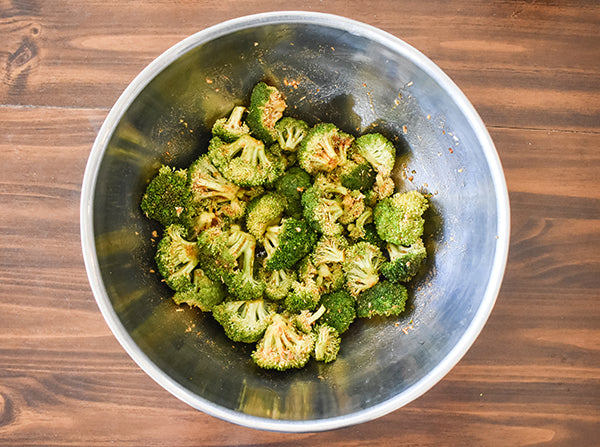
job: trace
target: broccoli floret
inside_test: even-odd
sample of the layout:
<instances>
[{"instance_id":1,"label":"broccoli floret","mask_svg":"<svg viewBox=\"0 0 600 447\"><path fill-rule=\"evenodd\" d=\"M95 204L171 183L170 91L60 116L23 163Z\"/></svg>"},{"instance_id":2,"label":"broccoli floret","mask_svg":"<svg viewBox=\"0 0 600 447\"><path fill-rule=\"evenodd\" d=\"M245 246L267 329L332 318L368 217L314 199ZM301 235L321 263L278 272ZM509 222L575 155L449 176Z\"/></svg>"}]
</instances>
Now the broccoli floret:
<instances>
[{"instance_id":1,"label":"broccoli floret","mask_svg":"<svg viewBox=\"0 0 600 447\"><path fill-rule=\"evenodd\" d=\"M284 299L288 294L294 282L297 278L296 271L289 269L283 269L270 271L264 268L259 271L260 279L266 284L265 294L270 300L280 301Z\"/></svg>"},{"instance_id":2,"label":"broccoli floret","mask_svg":"<svg viewBox=\"0 0 600 447\"><path fill-rule=\"evenodd\" d=\"M247 207L246 226L248 232L254 236L259 242L263 241L265 230L270 226L274 226L279 224L284 210L285 199L277 193L269 192L252 200Z\"/></svg>"},{"instance_id":3,"label":"broccoli floret","mask_svg":"<svg viewBox=\"0 0 600 447\"><path fill-rule=\"evenodd\" d=\"M390 196L394 193L395 188L395 184L392 178L383 176L381 173L377 173L375 184L372 191L376 194L377 200L381 200Z\"/></svg>"},{"instance_id":4,"label":"broccoli floret","mask_svg":"<svg viewBox=\"0 0 600 447\"><path fill-rule=\"evenodd\" d=\"M354 296L356 296L363 291L372 287L379 281L380 266L383 261L383 255L378 247L367 242L361 241L349 247L346 251L346 256L343 265L343 269L346 276L346 284L350 293Z\"/></svg>"},{"instance_id":5,"label":"broccoli floret","mask_svg":"<svg viewBox=\"0 0 600 447\"><path fill-rule=\"evenodd\" d=\"M421 238L419 238L411 246L407 247L401 245L389 244L387 245L390 261L383 264L381 268L382 274L388 279L393 282L408 282L418 273L427 256L425 247Z\"/></svg>"},{"instance_id":6,"label":"broccoli floret","mask_svg":"<svg viewBox=\"0 0 600 447\"><path fill-rule=\"evenodd\" d=\"M188 170L188 179L189 189L191 193L191 200L195 203L202 209L215 214L215 216L223 215L233 219L241 218L244 214L246 207L246 202L240 199L244 196L244 191L237 185L226 179L211 162L208 156L204 154L191 164Z\"/></svg>"},{"instance_id":7,"label":"broccoli floret","mask_svg":"<svg viewBox=\"0 0 600 447\"><path fill-rule=\"evenodd\" d=\"M187 229L181 225L174 224L166 227L164 235L157 245L157 250L155 258L159 272L167 285L176 291L182 291L193 290L194 286L192 282L192 273L198 264L200 255L200 250L195 242L191 242L186 239L188 235Z\"/></svg>"},{"instance_id":8,"label":"broccoli floret","mask_svg":"<svg viewBox=\"0 0 600 447\"><path fill-rule=\"evenodd\" d=\"M263 337L257 344L256 349L252 354L252 358L258 366L267 369L286 370L292 368L303 368L308 361L313 350L315 339L315 335L312 333L306 334L298 331L290 320L281 314L274 314L272 319Z\"/></svg>"},{"instance_id":9,"label":"broccoli floret","mask_svg":"<svg viewBox=\"0 0 600 447\"><path fill-rule=\"evenodd\" d=\"M354 147L360 155L366 159L375 169L379 173L385 177L389 177L394 166L396 158L396 152L394 147L391 142L382 135L378 133L372 133L363 135L357 138L354 144Z\"/></svg>"},{"instance_id":10,"label":"broccoli floret","mask_svg":"<svg viewBox=\"0 0 600 447\"><path fill-rule=\"evenodd\" d=\"M331 293L325 294L321 297L320 304L326 308L325 312L320 321L336 329L341 334L345 332L356 318L355 299L351 294L344 290L339 290Z\"/></svg>"},{"instance_id":11,"label":"broccoli floret","mask_svg":"<svg viewBox=\"0 0 600 447\"><path fill-rule=\"evenodd\" d=\"M313 256L309 255L302 260L298 265L298 273L299 281L314 283L317 287L319 294L332 292L343 288L345 284L345 276L341 264L337 263L323 263L317 266L316 266L312 260Z\"/></svg>"},{"instance_id":12,"label":"broccoli floret","mask_svg":"<svg viewBox=\"0 0 600 447\"><path fill-rule=\"evenodd\" d=\"M321 294L319 288L313 279L308 279L301 282L297 281L293 282L291 290L284 300L284 306L286 310L292 313L298 313L305 309L311 311L316 308L320 300Z\"/></svg>"},{"instance_id":13,"label":"broccoli floret","mask_svg":"<svg viewBox=\"0 0 600 447\"><path fill-rule=\"evenodd\" d=\"M315 328L315 343L313 353L315 360L327 363L334 361L337 357L340 348L341 340L340 335L336 329L326 324L321 324Z\"/></svg>"},{"instance_id":14,"label":"broccoli floret","mask_svg":"<svg viewBox=\"0 0 600 447\"><path fill-rule=\"evenodd\" d=\"M351 223L347 226L348 234L350 238L359 240L365 238L366 232L365 225L372 222L373 216L373 209L370 207L365 207L363 211L360 216L356 219L354 223Z\"/></svg>"},{"instance_id":15,"label":"broccoli floret","mask_svg":"<svg viewBox=\"0 0 600 447\"><path fill-rule=\"evenodd\" d=\"M282 150L288 152L295 152L303 139L309 131L309 127L305 121L289 117L284 117L275 124L275 135L281 149Z\"/></svg>"},{"instance_id":16,"label":"broccoli floret","mask_svg":"<svg viewBox=\"0 0 600 447\"><path fill-rule=\"evenodd\" d=\"M354 221L361 216L365 209L364 199L364 195L360 191L356 190L348 190L347 194L343 196L341 202L343 210L343 215L339 218L339 222L345 225L349 224Z\"/></svg>"},{"instance_id":17,"label":"broccoli floret","mask_svg":"<svg viewBox=\"0 0 600 447\"><path fill-rule=\"evenodd\" d=\"M329 172L342 165L347 162L347 152L349 148L354 140L352 136L341 131L333 124L329 123L319 123L312 128L303 139L298 150L298 160L300 167L312 175L318 172Z\"/></svg>"},{"instance_id":18,"label":"broccoli floret","mask_svg":"<svg viewBox=\"0 0 600 447\"><path fill-rule=\"evenodd\" d=\"M282 118L286 105L285 99L281 93L276 87L270 86L260 81L253 89L250 101L250 106L248 110L247 123L254 135L268 144L275 142L277 133L275 129L276 123Z\"/></svg>"},{"instance_id":19,"label":"broccoli floret","mask_svg":"<svg viewBox=\"0 0 600 447\"><path fill-rule=\"evenodd\" d=\"M358 295L357 300L357 316L363 318L370 318L374 316L387 316L398 315L404 311L408 295L407 289L403 286L398 284L394 284L388 281L383 281Z\"/></svg>"},{"instance_id":20,"label":"broccoli floret","mask_svg":"<svg viewBox=\"0 0 600 447\"><path fill-rule=\"evenodd\" d=\"M313 254L313 261L316 267L322 264L339 263L343 263L345 256L345 250L348 246L348 242L343 235L338 235L328 236L323 235L316 244Z\"/></svg>"},{"instance_id":21,"label":"broccoli floret","mask_svg":"<svg viewBox=\"0 0 600 447\"><path fill-rule=\"evenodd\" d=\"M148 185L142 198L140 206L146 216L159 222L165 227L174 224L185 224L185 218L187 214L189 198L190 194L187 185L187 175L186 170L177 169L162 165L157 174Z\"/></svg>"},{"instance_id":22,"label":"broccoli floret","mask_svg":"<svg viewBox=\"0 0 600 447\"><path fill-rule=\"evenodd\" d=\"M290 269L301 259L313 250L317 240L317 235L305 220L300 220L292 218L282 220L281 225L267 227L264 238L263 244L267 255L265 267L270 270Z\"/></svg>"},{"instance_id":23,"label":"broccoli floret","mask_svg":"<svg viewBox=\"0 0 600 447\"><path fill-rule=\"evenodd\" d=\"M244 135L249 133L250 131L249 127L242 121L243 115L246 110L246 108L242 106L235 106L228 118L223 118L217 119L212 128L212 134L228 142L232 142Z\"/></svg>"},{"instance_id":24,"label":"broccoli floret","mask_svg":"<svg viewBox=\"0 0 600 447\"><path fill-rule=\"evenodd\" d=\"M272 183L283 174L284 168L283 160L265 149L263 142L246 134L229 144L218 137L214 137L210 140L208 155L211 161L225 178L239 186L252 187Z\"/></svg>"},{"instance_id":25,"label":"broccoli floret","mask_svg":"<svg viewBox=\"0 0 600 447\"><path fill-rule=\"evenodd\" d=\"M308 310L302 310L299 314L293 315L292 319L297 329L305 333L310 333L313 328L313 324L323 315L326 310L324 306L320 306L316 311L312 312Z\"/></svg>"},{"instance_id":26,"label":"broccoli floret","mask_svg":"<svg viewBox=\"0 0 600 447\"><path fill-rule=\"evenodd\" d=\"M288 216L298 219L302 218L303 214L302 201L302 195L307 189L311 187L311 176L305 171L298 167L292 167L274 183L276 191L286 198L285 211Z\"/></svg>"},{"instance_id":27,"label":"broccoli floret","mask_svg":"<svg viewBox=\"0 0 600 447\"><path fill-rule=\"evenodd\" d=\"M364 224L364 234L362 238L358 239L358 241L365 241L369 243L378 247L383 252L387 248L387 243L378 236L377 230L374 223Z\"/></svg>"},{"instance_id":28,"label":"broccoli floret","mask_svg":"<svg viewBox=\"0 0 600 447\"><path fill-rule=\"evenodd\" d=\"M189 305L197 307L206 312L212 310L214 306L221 303L225 297L225 290L221 281L214 281L208 278L200 268L196 268L193 272L193 289L177 292L172 296L175 303L179 305L184 303Z\"/></svg>"},{"instance_id":29,"label":"broccoli floret","mask_svg":"<svg viewBox=\"0 0 600 447\"><path fill-rule=\"evenodd\" d=\"M198 245L202 251L202 268L211 279L220 278L227 286L230 293L242 300L256 300L262 298L266 285L261 281L255 278L254 265L255 257L256 241L253 236L245 232L237 225L233 225L226 231L222 231L218 228L205 231L198 238Z\"/></svg>"},{"instance_id":30,"label":"broccoli floret","mask_svg":"<svg viewBox=\"0 0 600 447\"><path fill-rule=\"evenodd\" d=\"M249 343L257 342L264 334L275 313L272 305L264 300L245 301L226 301L218 305L213 308L213 315L216 321L222 325L227 336L233 341Z\"/></svg>"},{"instance_id":31,"label":"broccoli floret","mask_svg":"<svg viewBox=\"0 0 600 447\"><path fill-rule=\"evenodd\" d=\"M396 193L391 197L381 200L376 206L374 212L374 222L380 237L387 242L398 245L410 246L423 235L424 223L422 215L428 207L428 201L426 197L417 191L412 191L404 193Z\"/></svg>"},{"instance_id":32,"label":"broccoli floret","mask_svg":"<svg viewBox=\"0 0 600 447\"><path fill-rule=\"evenodd\" d=\"M341 185L351 190L369 191L375 183L377 173L371 164L358 153L354 153L349 158L347 163L337 168L335 172L337 173L340 179Z\"/></svg>"},{"instance_id":33,"label":"broccoli floret","mask_svg":"<svg viewBox=\"0 0 600 447\"><path fill-rule=\"evenodd\" d=\"M311 186L302 197L303 213L306 219L314 229L324 234L329 235L341 234L343 230L342 225L337 221L343 216L344 212L340 198L328 198L318 186Z\"/></svg>"}]
</instances>

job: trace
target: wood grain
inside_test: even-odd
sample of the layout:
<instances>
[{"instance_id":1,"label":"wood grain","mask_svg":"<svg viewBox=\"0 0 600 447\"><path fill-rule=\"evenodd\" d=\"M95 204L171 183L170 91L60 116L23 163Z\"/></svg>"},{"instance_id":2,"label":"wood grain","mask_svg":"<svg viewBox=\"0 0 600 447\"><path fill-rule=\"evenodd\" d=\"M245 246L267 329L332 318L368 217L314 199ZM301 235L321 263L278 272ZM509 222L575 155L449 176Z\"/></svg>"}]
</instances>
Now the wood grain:
<instances>
[{"instance_id":1,"label":"wood grain","mask_svg":"<svg viewBox=\"0 0 600 447\"><path fill-rule=\"evenodd\" d=\"M124 88L150 61L179 40L210 25L245 14L290 8L288 3L259 1L68 1L0 0L0 297L0 446L72 446L321 445L357 446L362 445L593 446L600 441L600 157L597 143L600 132L600 7L595 1L428 1L304 2L302 9L340 14L375 25L411 43L442 67L466 93L488 125L504 167L511 200L512 229L509 261L502 289L489 322L468 354L439 384L415 402L380 419L353 427L319 434L285 434L265 432L234 426L191 409L158 386L139 369L114 339L97 308L86 278L79 240L79 193L87 156L104 117Z\"/></svg>"}]
</instances>

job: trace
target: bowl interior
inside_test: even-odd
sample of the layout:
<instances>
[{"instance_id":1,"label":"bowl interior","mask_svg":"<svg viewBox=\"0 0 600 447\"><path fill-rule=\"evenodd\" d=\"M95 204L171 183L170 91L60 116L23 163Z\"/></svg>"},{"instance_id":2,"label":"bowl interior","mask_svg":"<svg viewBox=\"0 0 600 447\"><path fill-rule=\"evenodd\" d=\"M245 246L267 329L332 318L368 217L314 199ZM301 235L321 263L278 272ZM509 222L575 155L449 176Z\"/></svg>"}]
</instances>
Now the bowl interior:
<instances>
[{"instance_id":1,"label":"bowl interior","mask_svg":"<svg viewBox=\"0 0 600 447\"><path fill-rule=\"evenodd\" d=\"M128 338L120 337L123 344L133 341L144 359L144 368L172 392L202 410L248 425L278 429L277 422L343 420L363 414L368 419L405 404L433 385L459 359L480 328L495 300L494 281L498 279L497 259L503 232L495 152L487 145L455 91L414 49L370 29L315 23L247 23L244 29L210 36L209 42L201 39L152 78L122 112L103 149L92 197L93 232L98 270L106 294L97 298L110 305ZM250 361L251 346L230 342L210 316L172 303L170 290L156 276L153 254L161 229L143 216L138 205L146 185L162 163L185 168L206 149L213 120L227 114L235 104L247 104L252 87L262 79L277 86L286 95L289 106L286 114L306 120L310 124L323 121L336 123L343 130L355 135L378 130L395 142L399 156L394 175L400 190L421 189L432 194L425 239L429 255L427 273L416 280L410 290L410 309L400 318L356 321L344 337L338 360L330 364L311 363L303 370L283 373L260 370Z\"/></svg>"}]
</instances>

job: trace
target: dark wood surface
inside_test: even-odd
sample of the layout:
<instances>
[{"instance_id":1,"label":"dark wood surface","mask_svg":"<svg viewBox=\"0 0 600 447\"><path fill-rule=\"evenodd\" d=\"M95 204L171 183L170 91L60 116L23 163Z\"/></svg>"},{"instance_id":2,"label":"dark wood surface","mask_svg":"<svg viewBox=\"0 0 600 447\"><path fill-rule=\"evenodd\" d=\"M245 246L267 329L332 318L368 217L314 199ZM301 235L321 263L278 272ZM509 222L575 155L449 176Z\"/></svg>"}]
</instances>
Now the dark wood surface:
<instances>
[{"instance_id":1,"label":"dark wood surface","mask_svg":"<svg viewBox=\"0 0 600 447\"><path fill-rule=\"evenodd\" d=\"M0 0L0 445L86 446L305 445L347 445L600 446L600 28L600 5L595 0L497 1L311 1L298 3L257 1ZM490 130L505 169L512 209L511 247L505 279L491 318L469 353L439 384L413 403L375 421L340 430L316 434L280 434L241 428L198 412L170 395L141 371L112 336L93 299L84 268L79 239L79 197L85 164L96 134L110 107L126 86L151 60L181 39L208 26L240 15L290 8L341 14L381 28L417 47L448 73L469 97Z\"/></svg>"}]
</instances>

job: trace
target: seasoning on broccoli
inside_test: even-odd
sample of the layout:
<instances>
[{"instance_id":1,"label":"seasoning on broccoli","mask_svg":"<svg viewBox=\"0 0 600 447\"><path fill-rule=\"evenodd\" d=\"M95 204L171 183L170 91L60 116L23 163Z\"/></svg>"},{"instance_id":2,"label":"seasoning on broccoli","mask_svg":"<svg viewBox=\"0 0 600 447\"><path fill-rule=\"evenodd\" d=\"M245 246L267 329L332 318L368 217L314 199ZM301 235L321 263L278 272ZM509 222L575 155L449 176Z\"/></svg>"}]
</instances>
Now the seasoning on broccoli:
<instances>
[{"instance_id":1,"label":"seasoning on broccoli","mask_svg":"<svg viewBox=\"0 0 600 447\"><path fill-rule=\"evenodd\" d=\"M348 150L354 140L352 136L341 131L333 124L329 123L320 123L311 128L302 141L298 151L298 161L300 166L310 174L315 174L319 172L329 172L346 163Z\"/></svg>"},{"instance_id":2,"label":"seasoning on broccoli","mask_svg":"<svg viewBox=\"0 0 600 447\"><path fill-rule=\"evenodd\" d=\"M402 245L409 246L416 242L423 234L424 222L422 215L428 207L428 201L426 197L417 191L411 191L403 193L396 193L391 197L381 200L376 206L374 210L374 222L380 237L387 242L398 245Z\"/></svg>"},{"instance_id":3,"label":"seasoning on broccoli","mask_svg":"<svg viewBox=\"0 0 600 447\"><path fill-rule=\"evenodd\" d=\"M378 247L367 242L361 241L349 247L346 251L346 257L343 266L346 277L347 286L350 293L354 296L374 286L379 280L379 272L383 257L381 251Z\"/></svg>"},{"instance_id":4,"label":"seasoning on broccoli","mask_svg":"<svg viewBox=\"0 0 600 447\"><path fill-rule=\"evenodd\" d=\"M265 268L261 268L259 272L259 277L265 284L265 294L267 298L276 301L281 301L287 296L294 282L297 278L296 272L290 269L268 270Z\"/></svg>"},{"instance_id":5,"label":"seasoning on broccoli","mask_svg":"<svg viewBox=\"0 0 600 447\"><path fill-rule=\"evenodd\" d=\"M291 268L306 255L312 251L317 240L317 235L309 226L305 220L300 220L292 218L288 218L283 220L280 225L267 227L264 238L263 244L267 255L265 267L269 270L274 270L287 269Z\"/></svg>"},{"instance_id":6,"label":"seasoning on broccoli","mask_svg":"<svg viewBox=\"0 0 600 447\"><path fill-rule=\"evenodd\" d=\"M186 228L180 225L173 224L166 228L164 235L158 243L155 258L159 271L165 282L169 287L176 291L180 291L193 290L192 273L198 264L199 260L200 252L196 243L186 240L188 233Z\"/></svg>"},{"instance_id":7,"label":"seasoning on broccoli","mask_svg":"<svg viewBox=\"0 0 600 447\"><path fill-rule=\"evenodd\" d=\"M326 309L320 321L336 329L341 334L347 330L356 317L356 308L355 299L351 294L344 290L339 290L331 293L325 294L321 297L320 303Z\"/></svg>"},{"instance_id":8,"label":"seasoning on broccoli","mask_svg":"<svg viewBox=\"0 0 600 447\"><path fill-rule=\"evenodd\" d=\"M191 306L199 307L204 312L212 311L213 307L222 302L226 294L223 284L219 281L214 281L208 278L201 268L196 268L192 274L192 281L193 289L176 292L172 297L176 304L181 304L185 303Z\"/></svg>"},{"instance_id":9,"label":"seasoning on broccoli","mask_svg":"<svg viewBox=\"0 0 600 447\"><path fill-rule=\"evenodd\" d=\"M323 314L326 310L324 306L320 306L316 311L312 312L306 309L301 311L300 313L293 316L293 321L297 329L305 333L309 333L313 330L313 326L316 322Z\"/></svg>"},{"instance_id":10,"label":"seasoning on broccoli","mask_svg":"<svg viewBox=\"0 0 600 447\"><path fill-rule=\"evenodd\" d=\"M285 298L283 303L285 309L291 313L298 313L304 310L312 311L317 307L320 300L321 294L320 290L315 281L309 277L300 281L294 281L291 290Z\"/></svg>"},{"instance_id":11,"label":"seasoning on broccoli","mask_svg":"<svg viewBox=\"0 0 600 447\"><path fill-rule=\"evenodd\" d=\"M221 324L226 334L232 341L250 343L257 342L264 334L275 312L272 304L261 299L252 301L227 301L215 306L212 311L214 319Z\"/></svg>"},{"instance_id":12,"label":"seasoning on broccoli","mask_svg":"<svg viewBox=\"0 0 600 447\"><path fill-rule=\"evenodd\" d=\"M344 213L340 198L328 198L318 186L311 186L302 196L303 213L306 219L314 229L324 234L329 235L341 234L343 230L342 225L338 222Z\"/></svg>"},{"instance_id":13,"label":"seasoning on broccoli","mask_svg":"<svg viewBox=\"0 0 600 447\"><path fill-rule=\"evenodd\" d=\"M263 241L266 229L270 226L274 226L279 224L284 210L285 199L277 193L268 192L263 195L252 200L247 207L246 223L246 227L249 233L255 237L259 242Z\"/></svg>"},{"instance_id":14,"label":"seasoning on broccoli","mask_svg":"<svg viewBox=\"0 0 600 447\"><path fill-rule=\"evenodd\" d=\"M212 132L213 136L216 136L227 142L232 142L244 135L249 133L250 131L249 127L243 121L243 115L247 109L242 106L235 106L228 118L223 117L216 120L212 128Z\"/></svg>"},{"instance_id":15,"label":"seasoning on broccoli","mask_svg":"<svg viewBox=\"0 0 600 447\"><path fill-rule=\"evenodd\" d=\"M363 318L370 318L376 316L389 316L398 315L404 311L408 295L407 289L401 285L392 283L388 281L382 281L371 288L366 290L357 296L357 316Z\"/></svg>"},{"instance_id":16,"label":"seasoning on broccoli","mask_svg":"<svg viewBox=\"0 0 600 447\"><path fill-rule=\"evenodd\" d=\"M165 227L174 224L183 224L186 216L186 212L190 195L187 186L187 175L186 170L177 169L166 166L162 166L155 177L151 181L148 185L141 201L141 208L147 217L157 221Z\"/></svg>"},{"instance_id":17,"label":"seasoning on broccoli","mask_svg":"<svg viewBox=\"0 0 600 447\"><path fill-rule=\"evenodd\" d=\"M295 152L303 139L308 134L309 127L305 121L289 117L282 117L275 125L275 133L276 139L281 149L282 150L288 152Z\"/></svg>"},{"instance_id":18,"label":"seasoning on broccoli","mask_svg":"<svg viewBox=\"0 0 600 447\"><path fill-rule=\"evenodd\" d=\"M273 182L284 173L284 164L281 158L266 150L263 142L246 134L231 143L226 142L218 137L214 137L210 140L208 155L211 161L226 179L240 186L251 187L264 185Z\"/></svg>"},{"instance_id":19,"label":"seasoning on broccoli","mask_svg":"<svg viewBox=\"0 0 600 447\"><path fill-rule=\"evenodd\" d=\"M357 152L355 152L349 156L347 163L335 169L339 176L341 185L351 190L369 191L374 186L377 173L371 164Z\"/></svg>"},{"instance_id":20,"label":"seasoning on broccoli","mask_svg":"<svg viewBox=\"0 0 600 447\"><path fill-rule=\"evenodd\" d=\"M338 263L343 263L345 256L345 249L349 246L348 242L344 236L340 235L327 236L323 235L319 240L314 248L313 261L316 266L323 264Z\"/></svg>"},{"instance_id":21,"label":"seasoning on broccoli","mask_svg":"<svg viewBox=\"0 0 600 447\"><path fill-rule=\"evenodd\" d=\"M256 349L252 354L252 358L259 367L267 369L273 369L282 371L293 368L301 368L305 366L309 359L315 343L315 335L311 333L306 334L298 330L292 322L286 316L279 314L274 314L265 332L264 337L256 344Z\"/></svg>"},{"instance_id":22,"label":"seasoning on broccoli","mask_svg":"<svg viewBox=\"0 0 600 447\"><path fill-rule=\"evenodd\" d=\"M315 329L315 343L313 353L315 360L327 363L334 361L337 357L340 348L341 340L340 335L336 329L326 324L320 324Z\"/></svg>"},{"instance_id":23,"label":"seasoning on broccoli","mask_svg":"<svg viewBox=\"0 0 600 447\"><path fill-rule=\"evenodd\" d=\"M271 144L275 142L277 133L275 129L276 122L281 119L286 108L286 103L280 91L275 86L270 86L263 82L260 82L254 87L252 92L246 121L253 135L267 144Z\"/></svg>"},{"instance_id":24,"label":"seasoning on broccoli","mask_svg":"<svg viewBox=\"0 0 600 447\"><path fill-rule=\"evenodd\" d=\"M424 263L427 255L425 247L421 238L419 238L411 245L407 247L402 245L388 244L387 249L389 255L390 261L383 264L381 268L382 274L389 280L396 283L401 282L408 282L417 274Z\"/></svg>"},{"instance_id":25,"label":"seasoning on broccoli","mask_svg":"<svg viewBox=\"0 0 600 447\"><path fill-rule=\"evenodd\" d=\"M277 192L285 198L285 212L289 217L293 217L297 219L301 219L303 215L302 200L302 195L312 184L310 175L305 171L298 167L292 167L286 171L284 175L277 179L274 185Z\"/></svg>"}]
</instances>

